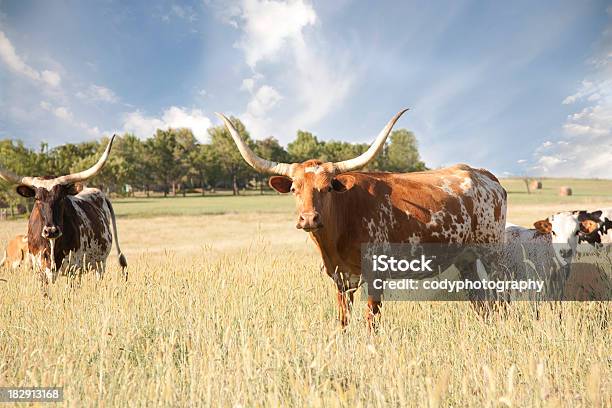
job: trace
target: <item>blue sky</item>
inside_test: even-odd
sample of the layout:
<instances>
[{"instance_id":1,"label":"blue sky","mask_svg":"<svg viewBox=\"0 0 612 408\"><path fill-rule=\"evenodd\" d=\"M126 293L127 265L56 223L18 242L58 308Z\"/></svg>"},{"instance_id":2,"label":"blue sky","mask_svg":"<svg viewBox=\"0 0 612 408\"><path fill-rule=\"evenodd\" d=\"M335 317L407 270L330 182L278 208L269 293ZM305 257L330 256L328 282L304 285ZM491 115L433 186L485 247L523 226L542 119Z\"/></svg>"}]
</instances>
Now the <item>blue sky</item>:
<instances>
[{"instance_id":1,"label":"blue sky","mask_svg":"<svg viewBox=\"0 0 612 408\"><path fill-rule=\"evenodd\" d=\"M44 140L51 145L93 139L112 132L130 131L145 139L158 127L191 127L198 138L206 141L206 128L219 123L213 111L240 116L255 139L275 135L284 145L293 138L297 129L310 130L320 138L369 143L392 115L404 106L412 108L397 125L415 131L424 160L431 168L461 162L493 170L497 175L523 174L612 178L612 41L611 9L605 1L530 2L487 2L465 1L414 2L222 0L121 2L33 1L0 1L0 138L19 138L34 147Z\"/></svg>"}]
</instances>

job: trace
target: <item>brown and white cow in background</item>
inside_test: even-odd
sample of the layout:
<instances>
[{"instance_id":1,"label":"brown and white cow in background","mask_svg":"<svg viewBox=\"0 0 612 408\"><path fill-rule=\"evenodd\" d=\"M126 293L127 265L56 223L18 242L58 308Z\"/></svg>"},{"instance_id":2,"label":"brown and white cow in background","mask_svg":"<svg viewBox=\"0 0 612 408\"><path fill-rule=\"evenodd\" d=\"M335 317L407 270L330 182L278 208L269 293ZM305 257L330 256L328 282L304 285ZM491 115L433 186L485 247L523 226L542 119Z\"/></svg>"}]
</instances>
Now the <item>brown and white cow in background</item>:
<instances>
[{"instance_id":1,"label":"brown and white cow in background","mask_svg":"<svg viewBox=\"0 0 612 408\"><path fill-rule=\"evenodd\" d=\"M276 163L258 157L244 142L230 120L219 114L246 162L258 171L275 175L269 179L270 186L280 193L291 193L295 196L298 214L297 228L308 232L321 254L326 272L336 282L340 322L344 327L348 322L354 292L359 285L361 276L361 243L497 243L502 241L506 216L506 192L497 179L488 171L461 165L435 170L411 173L368 173L354 172L370 163L381 150L394 124L406 110L402 110L390 120L367 151L355 158L340 162L322 162L314 159L299 163ZM368 297L367 317L370 328L381 306L380 300Z\"/></svg>"},{"instance_id":2,"label":"brown and white cow in background","mask_svg":"<svg viewBox=\"0 0 612 408\"><path fill-rule=\"evenodd\" d=\"M556 254L560 262L566 262L575 254L577 246L582 243L592 244L599 243L603 243L612 244L612 209L601 209L594 211L580 210L555 213L545 219L535 222L534 226L540 233L550 235L553 243L555 244Z\"/></svg>"},{"instance_id":3,"label":"brown and white cow in background","mask_svg":"<svg viewBox=\"0 0 612 408\"><path fill-rule=\"evenodd\" d=\"M0 178L15 185L18 193L24 197L34 198L35 202L28 224L28 248L35 268L39 271L44 284L55 282L58 275L76 271L94 270L98 279L103 276L107 258L111 250L114 234L119 263L127 280L127 262L119 247L115 216L111 202L98 188L81 188L77 184L95 176L104 166L108 158L115 135L110 140L103 154L95 165L85 171L59 177L22 177L0 167Z\"/></svg>"},{"instance_id":4,"label":"brown and white cow in background","mask_svg":"<svg viewBox=\"0 0 612 408\"><path fill-rule=\"evenodd\" d=\"M561 261L571 265L570 271L565 284L564 293L564 300L610 300L612 291L612 285L609 274L611 266L604 261L609 255L600 256L597 251L609 252L612 244L612 208L589 211L585 210L567 211L554 214L543 220L537 221L534 225L539 232L550 236L555 248L555 256ZM595 258L588 259L588 253L594 254ZM606 247L600 248L603 243ZM581 257L576 260L577 254ZM602 266L597 264L603 262Z\"/></svg>"},{"instance_id":5,"label":"brown and white cow in background","mask_svg":"<svg viewBox=\"0 0 612 408\"><path fill-rule=\"evenodd\" d=\"M4 251L2 260L0 261L0 265L6 267L11 267L12 269L16 269L23 265L27 264L29 260L28 240L26 235L17 235L8 242L6 249Z\"/></svg>"}]
</instances>

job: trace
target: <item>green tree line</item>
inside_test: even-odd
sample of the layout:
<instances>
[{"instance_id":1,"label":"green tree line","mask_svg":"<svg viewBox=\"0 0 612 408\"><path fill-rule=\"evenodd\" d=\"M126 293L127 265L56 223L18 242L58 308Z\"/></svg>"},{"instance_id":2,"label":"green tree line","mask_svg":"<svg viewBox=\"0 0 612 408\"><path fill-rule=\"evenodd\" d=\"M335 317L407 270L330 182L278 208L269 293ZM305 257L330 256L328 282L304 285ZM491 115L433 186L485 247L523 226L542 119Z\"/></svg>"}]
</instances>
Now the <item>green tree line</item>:
<instances>
[{"instance_id":1,"label":"green tree line","mask_svg":"<svg viewBox=\"0 0 612 408\"><path fill-rule=\"evenodd\" d=\"M88 181L88 185L102 187L105 191L123 195L130 195L137 191L148 195L152 192L175 195L195 191L204 195L207 191L218 189L231 189L235 195L245 188L263 190L267 188L265 175L259 174L244 162L227 129L221 125L208 129L210 138L208 143L200 143L189 129L158 129L152 137L142 140L129 132L117 137L107 164L100 174ZM19 140L0 140L0 166L19 174L31 176L51 175L58 176L82 170L94 164L98 159L108 143L108 137L97 141L61 145L51 149L44 143L37 149L28 148ZM362 153L368 148L368 144L355 144L338 141L322 141L310 132L298 131L295 139L284 148L274 137L253 141L242 122L235 118L230 118L242 137L257 154L266 159L283 162L301 162L308 159L319 159L325 162L346 160ZM425 166L420 158L414 133L403 129L392 132L382 152L365 170L374 171L406 172L424 170ZM12 187L3 182L0 186L0 200L7 204L20 202Z\"/></svg>"}]
</instances>

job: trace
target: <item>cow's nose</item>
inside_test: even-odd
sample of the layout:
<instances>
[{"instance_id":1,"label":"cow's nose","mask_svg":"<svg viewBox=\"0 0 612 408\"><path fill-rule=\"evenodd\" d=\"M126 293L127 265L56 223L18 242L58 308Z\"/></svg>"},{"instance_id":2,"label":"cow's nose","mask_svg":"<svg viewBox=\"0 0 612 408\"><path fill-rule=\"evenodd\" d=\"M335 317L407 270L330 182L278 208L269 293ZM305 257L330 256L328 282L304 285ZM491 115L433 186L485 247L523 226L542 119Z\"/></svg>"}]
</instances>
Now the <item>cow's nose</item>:
<instances>
[{"instance_id":1,"label":"cow's nose","mask_svg":"<svg viewBox=\"0 0 612 408\"><path fill-rule=\"evenodd\" d=\"M42 233L42 237L46 239L54 239L59 238L62 234L60 228L54 225L50 225L52 226L47 226L43 227Z\"/></svg>"},{"instance_id":2,"label":"cow's nose","mask_svg":"<svg viewBox=\"0 0 612 408\"><path fill-rule=\"evenodd\" d=\"M298 222L296 226L299 229L303 229L307 231L312 231L318 229L322 227L319 214L316 211L311 213L301 213Z\"/></svg>"}]
</instances>

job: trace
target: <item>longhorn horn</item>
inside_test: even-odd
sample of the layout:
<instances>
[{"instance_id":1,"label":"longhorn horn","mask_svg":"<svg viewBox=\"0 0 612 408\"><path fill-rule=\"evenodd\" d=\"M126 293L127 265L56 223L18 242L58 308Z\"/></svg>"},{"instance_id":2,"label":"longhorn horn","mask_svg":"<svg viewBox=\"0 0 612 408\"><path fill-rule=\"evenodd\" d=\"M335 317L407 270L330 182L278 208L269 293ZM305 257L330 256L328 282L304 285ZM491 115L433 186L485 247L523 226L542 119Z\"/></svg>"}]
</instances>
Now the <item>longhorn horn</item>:
<instances>
[{"instance_id":1,"label":"longhorn horn","mask_svg":"<svg viewBox=\"0 0 612 408\"><path fill-rule=\"evenodd\" d=\"M53 181L58 184L70 184L86 180L94 176L100 172L106 163L108 159L111 148L116 135L113 135L110 140L104 152L100 158L97 163L88 169L80 172L67 175L55 178Z\"/></svg>"},{"instance_id":2,"label":"longhorn horn","mask_svg":"<svg viewBox=\"0 0 612 408\"><path fill-rule=\"evenodd\" d=\"M335 172L337 174L356 170L365 166L374 159L383 147L386 140L393 127L402 114L410 109L406 108L397 113L387 124L381 131L375 140L371 145L366 152L355 158L339 162L334 164Z\"/></svg>"},{"instance_id":3,"label":"longhorn horn","mask_svg":"<svg viewBox=\"0 0 612 408\"><path fill-rule=\"evenodd\" d=\"M1 167L0 168L0 178L11 184L21 184L26 185L31 187L33 181L31 177L24 177L16 174Z\"/></svg>"},{"instance_id":4,"label":"longhorn horn","mask_svg":"<svg viewBox=\"0 0 612 408\"><path fill-rule=\"evenodd\" d=\"M254 153L243 140L229 119L221 113L215 113L224 123L245 161L255 169L261 172L272 174L282 175L290 177L291 175L291 164L285 163L278 163L261 158Z\"/></svg>"}]
</instances>

